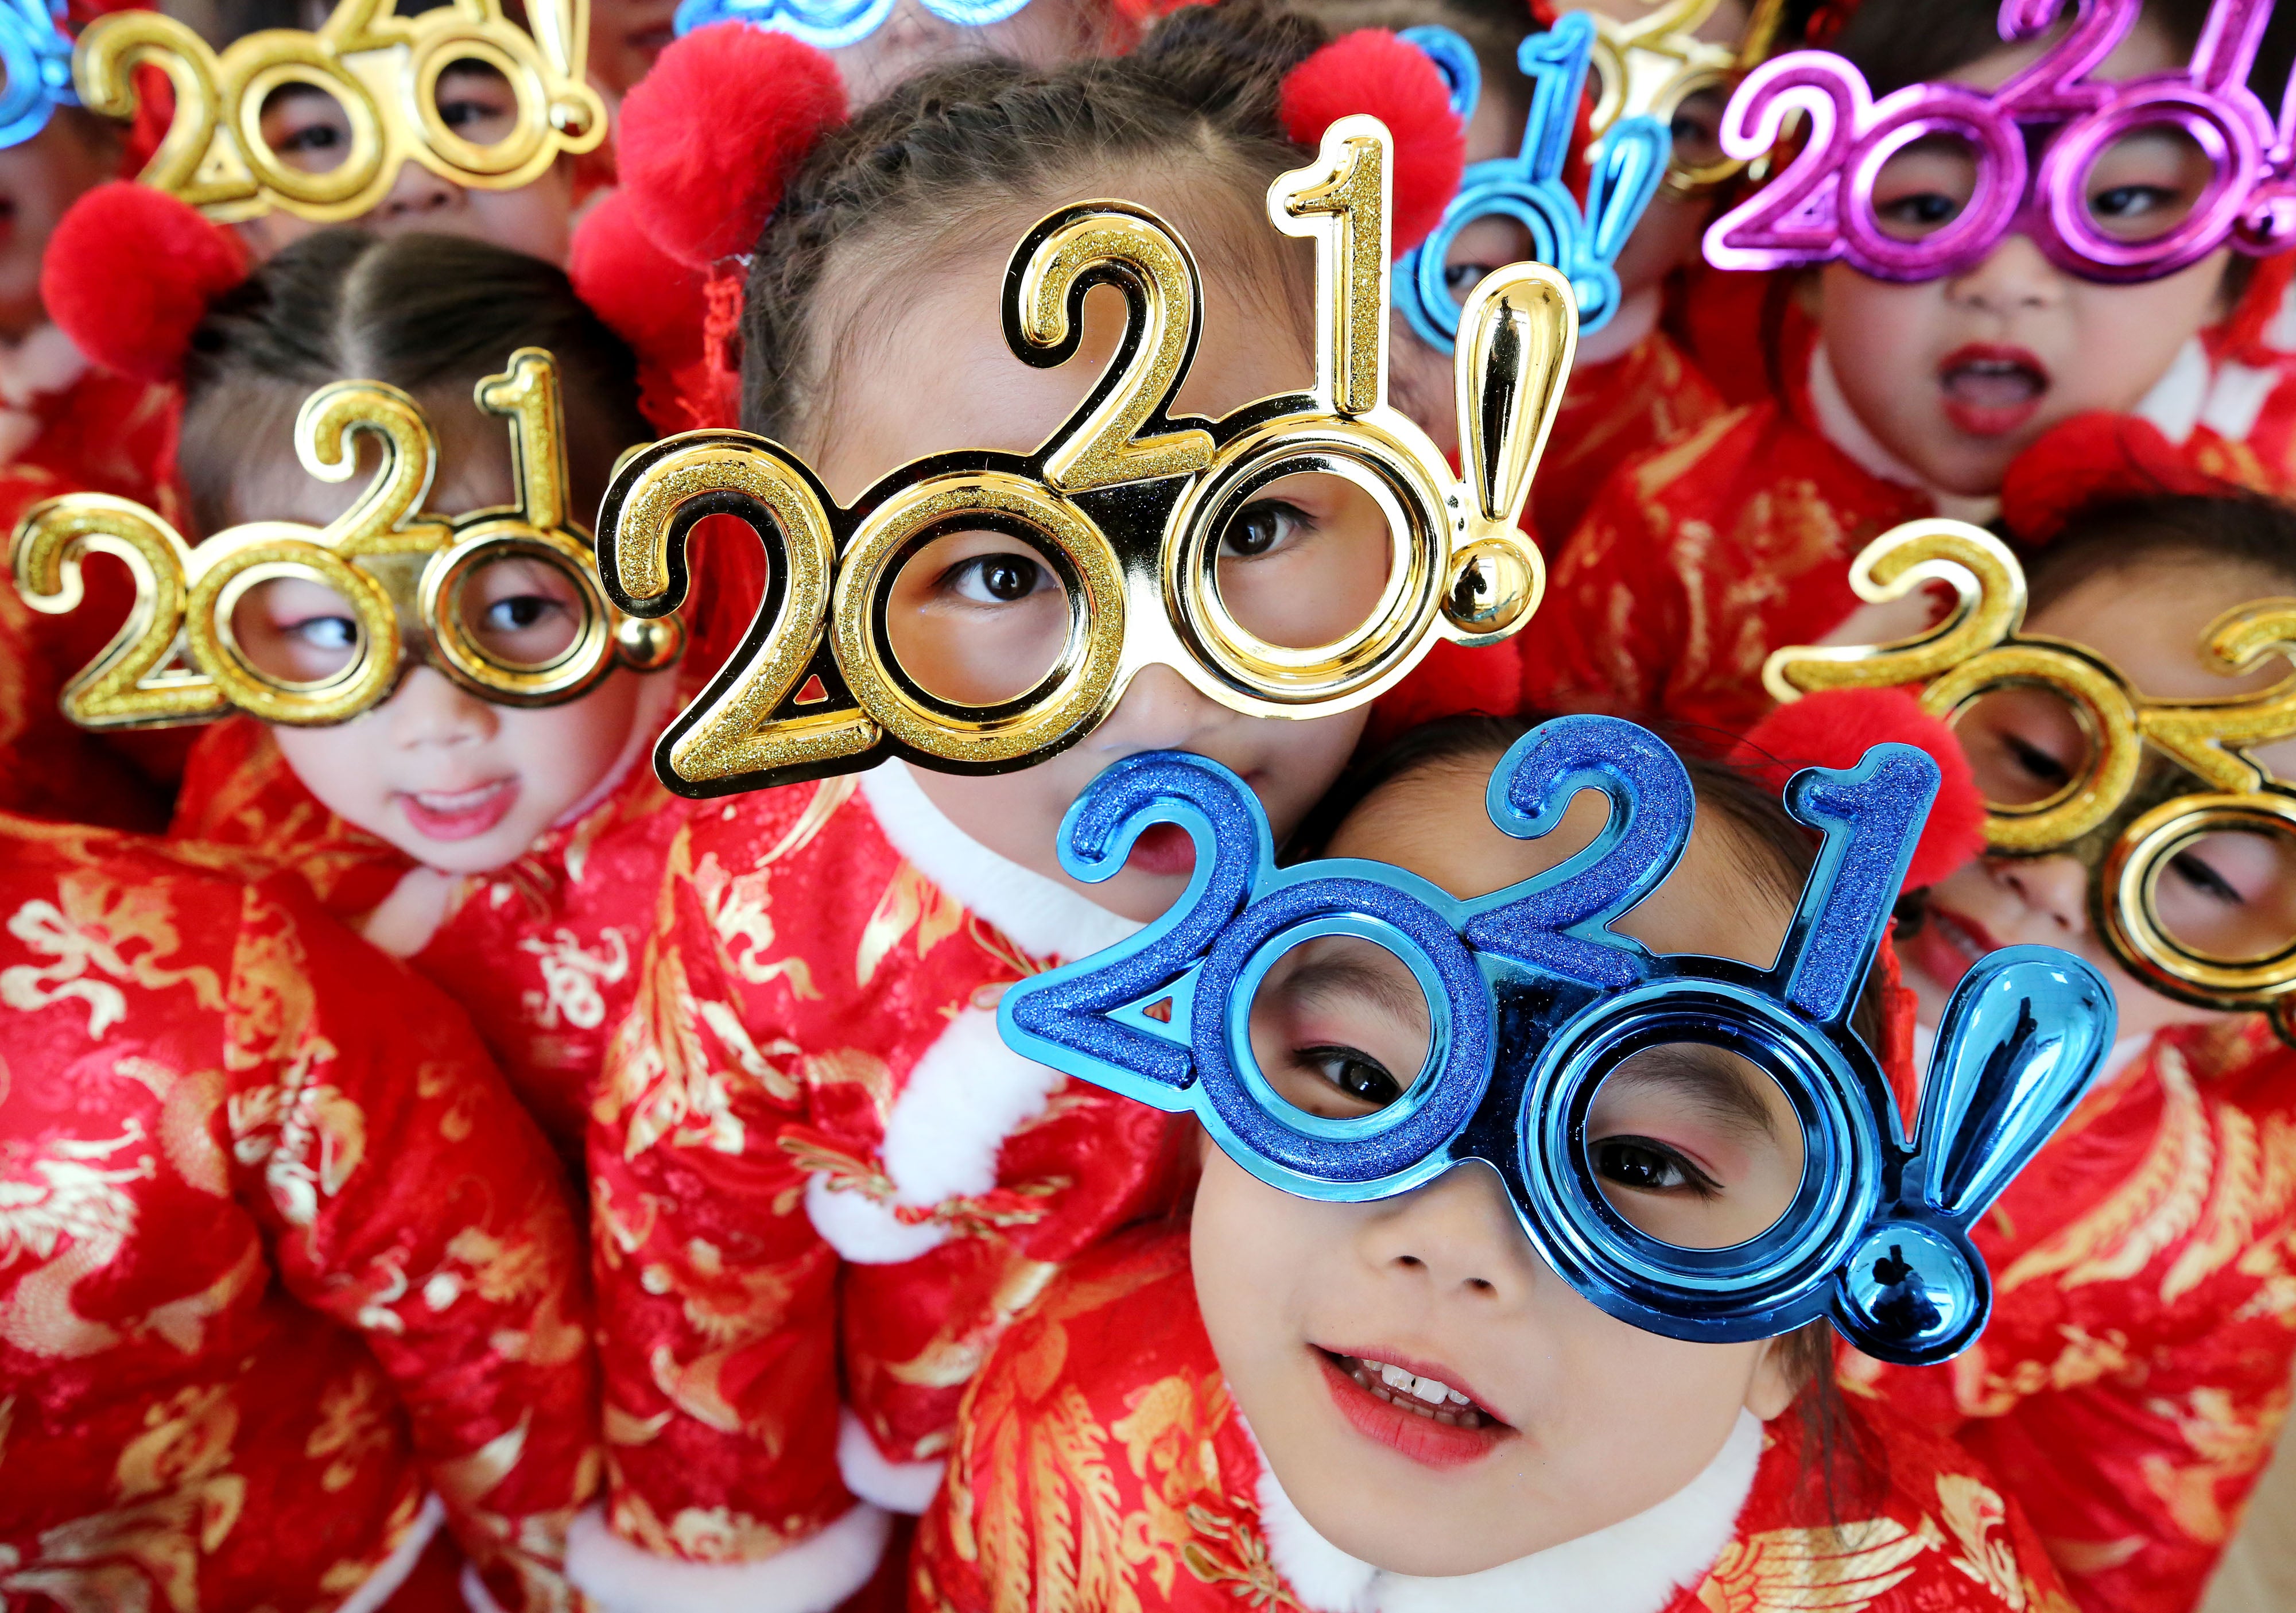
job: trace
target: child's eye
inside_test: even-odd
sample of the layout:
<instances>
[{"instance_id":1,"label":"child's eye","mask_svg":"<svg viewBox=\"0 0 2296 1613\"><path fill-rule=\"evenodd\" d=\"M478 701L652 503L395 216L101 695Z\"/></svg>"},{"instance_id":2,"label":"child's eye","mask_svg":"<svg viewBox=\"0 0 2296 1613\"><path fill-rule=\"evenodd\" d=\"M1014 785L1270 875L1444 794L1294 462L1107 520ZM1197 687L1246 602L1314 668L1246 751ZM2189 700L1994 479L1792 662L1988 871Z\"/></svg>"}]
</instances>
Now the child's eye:
<instances>
[{"instance_id":1,"label":"child's eye","mask_svg":"<svg viewBox=\"0 0 2296 1613\"><path fill-rule=\"evenodd\" d=\"M282 633L310 648L332 651L356 650L359 638L358 625L353 618L328 616L310 618L283 626Z\"/></svg>"},{"instance_id":2,"label":"child's eye","mask_svg":"<svg viewBox=\"0 0 2296 1613\"><path fill-rule=\"evenodd\" d=\"M329 125L323 123L309 125L288 133L276 144L282 155L306 155L334 151L348 142L345 133Z\"/></svg>"},{"instance_id":3,"label":"child's eye","mask_svg":"<svg viewBox=\"0 0 2296 1613\"><path fill-rule=\"evenodd\" d=\"M2241 892L2226 880L2205 860L2190 851L2185 851L2170 858L2169 867L2189 887L2213 900L2227 905L2241 905L2244 900Z\"/></svg>"},{"instance_id":4,"label":"child's eye","mask_svg":"<svg viewBox=\"0 0 2296 1613\"><path fill-rule=\"evenodd\" d=\"M1444 281L1446 287L1455 298L1462 299L1500 266L1474 263L1447 264L1444 270Z\"/></svg>"},{"instance_id":5,"label":"child's eye","mask_svg":"<svg viewBox=\"0 0 2296 1613\"><path fill-rule=\"evenodd\" d=\"M1884 220L1911 228L1923 230L1934 229L1952 221L1961 210L1962 203L1957 198L1940 192L1926 192L1900 196L1876 206L1876 213Z\"/></svg>"},{"instance_id":6,"label":"child's eye","mask_svg":"<svg viewBox=\"0 0 2296 1613\"><path fill-rule=\"evenodd\" d=\"M944 585L957 597L980 604L1012 603L1030 596L1052 582L1046 567L1032 558L1010 553L999 553L966 559L944 574Z\"/></svg>"},{"instance_id":7,"label":"child's eye","mask_svg":"<svg viewBox=\"0 0 2296 1613\"><path fill-rule=\"evenodd\" d=\"M2106 220L2127 220L2135 219L2173 205L2181 199L2180 192L2169 187L2139 184L2124 184L2092 195L2089 203L2090 210L2099 218Z\"/></svg>"},{"instance_id":8,"label":"child's eye","mask_svg":"<svg viewBox=\"0 0 2296 1613\"><path fill-rule=\"evenodd\" d=\"M1589 1153L1596 1174L1605 1180L1638 1191L1687 1194L1702 1199L1714 1197L1719 1189L1712 1180L1667 1145L1644 1137L1620 1136L1603 1139L1591 1144Z\"/></svg>"},{"instance_id":9,"label":"child's eye","mask_svg":"<svg viewBox=\"0 0 2296 1613\"><path fill-rule=\"evenodd\" d=\"M565 608L560 602L540 595L516 595L490 602L486 608L484 618L487 626L496 631L512 632L529 630L544 622L554 613L562 611Z\"/></svg>"},{"instance_id":10,"label":"child's eye","mask_svg":"<svg viewBox=\"0 0 2296 1613\"><path fill-rule=\"evenodd\" d=\"M1294 1055L1300 1063L1343 1093L1372 1109L1383 1109L1402 1096L1402 1085L1381 1063L1356 1049L1343 1046L1324 1046L1299 1049Z\"/></svg>"},{"instance_id":11,"label":"child's eye","mask_svg":"<svg viewBox=\"0 0 2296 1613\"><path fill-rule=\"evenodd\" d=\"M2059 760L2042 749L2013 734L2005 733L2001 736L2002 743L2014 763L2038 782L2047 785L2053 790L2061 789L2071 782L2071 774Z\"/></svg>"},{"instance_id":12,"label":"child's eye","mask_svg":"<svg viewBox=\"0 0 2296 1613\"><path fill-rule=\"evenodd\" d=\"M1313 528L1314 523L1302 509L1287 502L1270 500L1247 504L1230 522L1221 538L1222 555L1254 559L1267 554Z\"/></svg>"}]
</instances>

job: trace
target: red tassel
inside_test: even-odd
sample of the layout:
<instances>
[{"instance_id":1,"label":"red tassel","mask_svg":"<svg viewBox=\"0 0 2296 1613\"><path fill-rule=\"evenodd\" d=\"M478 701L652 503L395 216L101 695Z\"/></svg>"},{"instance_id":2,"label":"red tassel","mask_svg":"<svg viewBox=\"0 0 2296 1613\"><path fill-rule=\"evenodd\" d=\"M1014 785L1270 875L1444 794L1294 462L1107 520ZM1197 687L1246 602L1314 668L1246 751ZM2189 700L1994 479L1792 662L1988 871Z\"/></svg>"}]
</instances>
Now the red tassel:
<instances>
[{"instance_id":1,"label":"red tassel","mask_svg":"<svg viewBox=\"0 0 2296 1613\"><path fill-rule=\"evenodd\" d=\"M169 193L117 180L96 187L79 198L55 225L44 257L41 294L48 314L91 362L139 380L165 381L176 376L212 299L244 281L249 269L246 251L239 238Z\"/></svg>"},{"instance_id":2,"label":"red tassel","mask_svg":"<svg viewBox=\"0 0 2296 1613\"><path fill-rule=\"evenodd\" d=\"M1426 55L1385 29L1362 29L1345 36L1316 52L1288 74L1282 87L1281 113L1288 137L1297 143L1314 147L1331 123L1346 115L1368 112L1386 125L1394 139L1392 249L1398 255L1419 244L1435 228L1460 182L1464 165L1465 138L1441 75Z\"/></svg>"},{"instance_id":3,"label":"red tassel","mask_svg":"<svg viewBox=\"0 0 2296 1613\"><path fill-rule=\"evenodd\" d=\"M1904 689L1828 691L1776 708L1745 735L1731 761L1778 790L1801 766L1852 767L1872 746L1891 741L1915 746L1930 753L1941 774L1940 787L1904 882L1904 889L1918 888L1936 882L1975 858L1983 850L1985 807L1969 764L1949 726L1923 711L1914 695Z\"/></svg>"}]
</instances>

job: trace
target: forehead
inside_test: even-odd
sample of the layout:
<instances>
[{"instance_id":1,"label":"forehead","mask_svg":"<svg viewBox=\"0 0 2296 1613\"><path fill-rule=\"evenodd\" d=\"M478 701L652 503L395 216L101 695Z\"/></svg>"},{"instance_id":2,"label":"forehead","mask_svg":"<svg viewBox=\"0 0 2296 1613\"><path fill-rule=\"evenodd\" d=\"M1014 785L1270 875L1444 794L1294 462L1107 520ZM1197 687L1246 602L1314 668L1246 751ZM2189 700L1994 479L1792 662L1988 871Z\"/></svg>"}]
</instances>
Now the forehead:
<instances>
[{"instance_id":1,"label":"forehead","mask_svg":"<svg viewBox=\"0 0 2296 1613\"><path fill-rule=\"evenodd\" d=\"M2250 692L2271 686L2287 675L2286 666L2274 659L2250 674L2229 677L2203 654L2207 628L2226 611L2296 591L2267 576L2228 565L2211 566L2165 556L2100 571L2030 614L2027 631L2072 641L2103 654L2145 695L2163 699L2208 698Z\"/></svg>"},{"instance_id":2,"label":"forehead","mask_svg":"<svg viewBox=\"0 0 2296 1613\"><path fill-rule=\"evenodd\" d=\"M366 489L381 463L380 452L371 437L361 436L357 471L342 482L325 482L308 474L299 463L286 432L249 448L232 480L229 515L234 524L252 520L287 520L321 527L342 514ZM447 400L420 399L439 442L439 457L424 512L453 516L516 502L506 422L482 414L467 399Z\"/></svg>"},{"instance_id":3,"label":"forehead","mask_svg":"<svg viewBox=\"0 0 2296 1613\"><path fill-rule=\"evenodd\" d=\"M2141 18L2091 77L2101 81L2116 82L2172 70L2183 64L2186 56L2175 45L2169 35L2150 18ZM2039 39L2007 45L1947 75L1948 80L1987 90L1997 90L2061 43L2070 24L2063 22Z\"/></svg>"},{"instance_id":4,"label":"forehead","mask_svg":"<svg viewBox=\"0 0 2296 1613\"><path fill-rule=\"evenodd\" d=\"M1486 895L1557 866L1591 843L1603 825L1606 805L1598 794L1581 791L1556 831L1538 840L1517 840L1492 824L1485 806L1485 789L1496 756L1440 764L1406 775L1377 790L1350 814L1331 842L1328 855L1378 860L1408 870L1461 899ZM1748 875L1726 819L1702 806L1689 847L1678 866L1659 888L1611 928L1660 954L1692 953L1734 958L1763 967L1775 958L1796 895Z\"/></svg>"},{"instance_id":5,"label":"forehead","mask_svg":"<svg viewBox=\"0 0 2296 1613\"><path fill-rule=\"evenodd\" d=\"M1726 45L1734 44L1743 31L1749 13L1742 0L1722 0L1693 32L1695 37L1704 42ZM1592 0L1582 8L1629 25L1643 21L1660 8L1656 0Z\"/></svg>"},{"instance_id":6,"label":"forehead","mask_svg":"<svg viewBox=\"0 0 2296 1613\"><path fill-rule=\"evenodd\" d=\"M1042 370L1017 359L1005 340L1002 319L1005 270L1013 247L1037 218L1070 202L1119 196L1155 210L1193 250L1201 280L1203 309L1196 355L1174 403L1174 413L1221 415L1259 397L1311 385L1313 354L1306 310L1286 303L1309 295L1308 242L1277 235L1261 213L1178 192L1168 181L1100 175L1087 186L983 224L964 243L866 277L849 296L824 304L823 384L808 433L832 488L844 497L908 458L974 446L1023 454L1035 450L1083 399L1113 359L1123 334L1126 305L1113 288L1097 288L1087 296L1082 344L1066 364Z\"/></svg>"}]
</instances>

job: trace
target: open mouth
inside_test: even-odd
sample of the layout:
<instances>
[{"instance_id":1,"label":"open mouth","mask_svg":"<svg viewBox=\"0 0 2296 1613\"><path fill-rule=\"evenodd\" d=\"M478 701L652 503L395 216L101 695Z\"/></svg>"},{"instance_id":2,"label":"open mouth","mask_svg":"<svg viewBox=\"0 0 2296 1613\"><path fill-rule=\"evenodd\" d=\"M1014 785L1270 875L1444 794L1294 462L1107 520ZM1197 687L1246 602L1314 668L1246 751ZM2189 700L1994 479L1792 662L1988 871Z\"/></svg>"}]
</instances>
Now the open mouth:
<instances>
[{"instance_id":1,"label":"open mouth","mask_svg":"<svg viewBox=\"0 0 2296 1613\"><path fill-rule=\"evenodd\" d=\"M420 833L431 839L447 841L474 838L493 830L507 815L519 798L519 781L514 777L506 777L461 791L401 791L396 798L407 820Z\"/></svg>"},{"instance_id":2,"label":"open mouth","mask_svg":"<svg viewBox=\"0 0 2296 1613\"><path fill-rule=\"evenodd\" d=\"M2053 381L2046 368L2036 356L2022 348L1972 343L1952 352L1939 365L1939 381L1945 396L1944 411L1956 428L1973 436L1996 437L2013 433L2029 422L2038 411Z\"/></svg>"},{"instance_id":3,"label":"open mouth","mask_svg":"<svg viewBox=\"0 0 2296 1613\"><path fill-rule=\"evenodd\" d=\"M1128 869L1155 876L1183 876L1192 872L1194 863L1194 841L1186 830L1174 823L1156 823L1141 831L1126 862Z\"/></svg>"},{"instance_id":4,"label":"open mouth","mask_svg":"<svg viewBox=\"0 0 2296 1613\"><path fill-rule=\"evenodd\" d=\"M1978 921L1933 904L1924 904L1919 926L1905 936L1903 946L1915 965L1939 987L1950 991L1977 962L2003 945Z\"/></svg>"},{"instance_id":5,"label":"open mouth","mask_svg":"<svg viewBox=\"0 0 2296 1613\"><path fill-rule=\"evenodd\" d=\"M1474 1398L1472 1393L1424 1369L1426 1363L1402 1363L1371 1354L1349 1354L1316 1347L1335 1403L1357 1431L1428 1467L1455 1467L1479 1460L1515 1430Z\"/></svg>"}]
</instances>

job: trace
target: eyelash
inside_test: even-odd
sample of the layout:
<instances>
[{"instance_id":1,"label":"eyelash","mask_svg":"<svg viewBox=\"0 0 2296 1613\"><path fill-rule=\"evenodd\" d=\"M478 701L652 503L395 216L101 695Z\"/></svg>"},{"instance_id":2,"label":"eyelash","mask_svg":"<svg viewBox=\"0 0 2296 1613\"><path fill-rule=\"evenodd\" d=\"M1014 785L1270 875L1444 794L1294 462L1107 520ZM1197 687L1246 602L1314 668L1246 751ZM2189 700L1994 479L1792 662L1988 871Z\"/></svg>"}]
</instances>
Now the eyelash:
<instances>
[{"instance_id":1,"label":"eyelash","mask_svg":"<svg viewBox=\"0 0 2296 1613\"><path fill-rule=\"evenodd\" d=\"M1614 1148L1633 1148L1656 1156L1680 1174L1684 1180L1680 1185L1651 1188L1623 1182L1620 1184L1637 1191L1690 1195L1705 1201L1721 1197L1720 1184L1672 1147L1656 1140L1630 1134L1601 1138L1589 1145L1589 1153L1595 1158L1597 1175L1603 1175L1599 1163L1603 1150Z\"/></svg>"},{"instance_id":2,"label":"eyelash","mask_svg":"<svg viewBox=\"0 0 2296 1613\"><path fill-rule=\"evenodd\" d=\"M1402 1096L1402 1085L1384 1066L1356 1048L1329 1044L1293 1049L1292 1058L1301 1066L1312 1069L1334 1090L1352 1101L1372 1105L1375 1109L1386 1107ZM1386 1083L1390 1090L1387 1096L1376 1099L1348 1090L1326 1068L1337 1064L1376 1072L1377 1077Z\"/></svg>"},{"instance_id":3,"label":"eyelash","mask_svg":"<svg viewBox=\"0 0 2296 1613\"><path fill-rule=\"evenodd\" d=\"M2202 860L2188 853L2182 853L2171 859L2169 865L2182 879L2206 896L2231 905L2241 905L2244 900L2241 894Z\"/></svg>"}]
</instances>

